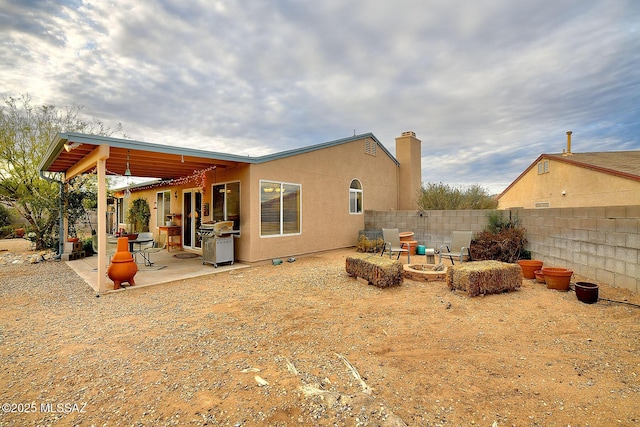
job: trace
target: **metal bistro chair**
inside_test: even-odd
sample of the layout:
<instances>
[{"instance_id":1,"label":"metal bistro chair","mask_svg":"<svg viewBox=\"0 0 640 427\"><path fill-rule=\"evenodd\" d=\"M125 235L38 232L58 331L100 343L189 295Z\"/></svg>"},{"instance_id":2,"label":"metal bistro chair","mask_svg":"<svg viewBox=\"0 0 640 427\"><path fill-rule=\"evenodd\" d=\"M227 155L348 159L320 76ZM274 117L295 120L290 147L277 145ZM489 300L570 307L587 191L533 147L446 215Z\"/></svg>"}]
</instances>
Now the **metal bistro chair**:
<instances>
[{"instance_id":1,"label":"metal bistro chair","mask_svg":"<svg viewBox=\"0 0 640 427\"><path fill-rule=\"evenodd\" d=\"M159 234L155 241L149 243L142 247L140 254L144 259L145 265L150 266L154 264L151 261L151 254L157 253L161 251L167 247L167 234Z\"/></svg>"},{"instance_id":2,"label":"metal bistro chair","mask_svg":"<svg viewBox=\"0 0 640 427\"><path fill-rule=\"evenodd\" d=\"M384 244L381 256L385 254L385 250L389 250L389 257L392 258L392 253L397 252L398 254L396 259L398 259L402 253L406 253L408 258L408 263L410 263L410 253L409 244L405 242L400 242L399 231L398 229L388 229L382 228Z\"/></svg>"},{"instance_id":3,"label":"metal bistro chair","mask_svg":"<svg viewBox=\"0 0 640 427\"><path fill-rule=\"evenodd\" d=\"M146 266L150 266L154 264L151 260L150 254L159 252L163 250L166 246L166 234L159 234L156 240L146 243L142 243L139 253L143 258ZM145 238L152 237L152 233L140 233L139 237L140 239L142 235Z\"/></svg>"},{"instance_id":4,"label":"metal bistro chair","mask_svg":"<svg viewBox=\"0 0 640 427\"><path fill-rule=\"evenodd\" d=\"M467 256L469 261L472 261L470 250L470 246L473 235L473 231L453 231L452 243L449 245L445 244L440 246L439 257L439 262L442 263L442 256L449 257L453 265L456 257L461 263L464 261L464 257Z\"/></svg>"}]
</instances>

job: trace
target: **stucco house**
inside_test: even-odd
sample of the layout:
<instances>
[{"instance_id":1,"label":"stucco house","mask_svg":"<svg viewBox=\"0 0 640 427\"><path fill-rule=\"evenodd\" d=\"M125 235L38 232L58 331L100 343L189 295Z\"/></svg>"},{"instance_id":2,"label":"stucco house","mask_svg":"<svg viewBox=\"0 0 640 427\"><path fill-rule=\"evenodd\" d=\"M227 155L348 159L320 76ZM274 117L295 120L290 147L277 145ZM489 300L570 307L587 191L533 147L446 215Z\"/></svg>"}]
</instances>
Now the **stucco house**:
<instances>
[{"instance_id":1,"label":"stucco house","mask_svg":"<svg viewBox=\"0 0 640 427\"><path fill-rule=\"evenodd\" d=\"M108 175L158 178L156 182L133 186L127 195L120 193L113 221L119 224L126 222L127 203L141 197L147 200L153 211L149 227L154 234L159 233L170 214L179 228L180 243L185 251L201 252L201 243L196 231L202 221L232 220L239 233L235 239L235 259L244 263L328 250L355 245L359 230L364 229L364 210L417 210L416 196L421 185L421 142L413 132L404 132L396 140L396 157L392 155L373 134L368 133L259 157L251 157L99 136L74 133L60 134L52 143L40 166L41 172L61 172L64 183L78 174L96 172L98 176L98 247L106 248L108 208L104 177Z\"/></svg>"},{"instance_id":2,"label":"stucco house","mask_svg":"<svg viewBox=\"0 0 640 427\"><path fill-rule=\"evenodd\" d=\"M572 153L570 147L570 132L568 132L568 146L564 152L556 154L542 154L497 197L499 210L519 207L528 209L608 206L640 205L640 151L587 152L583 153Z\"/></svg>"}]
</instances>

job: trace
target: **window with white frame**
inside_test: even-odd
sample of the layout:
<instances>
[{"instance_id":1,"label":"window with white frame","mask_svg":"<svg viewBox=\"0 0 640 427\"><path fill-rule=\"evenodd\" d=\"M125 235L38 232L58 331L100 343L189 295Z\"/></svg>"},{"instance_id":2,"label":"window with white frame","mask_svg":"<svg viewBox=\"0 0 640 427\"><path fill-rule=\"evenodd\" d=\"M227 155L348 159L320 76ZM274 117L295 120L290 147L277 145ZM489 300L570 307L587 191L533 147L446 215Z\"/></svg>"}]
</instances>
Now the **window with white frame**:
<instances>
[{"instance_id":1,"label":"window with white frame","mask_svg":"<svg viewBox=\"0 0 640 427\"><path fill-rule=\"evenodd\" d=\"M351 182L349 192L349 210L350 214L361 214L363 209L363 194L361 182L357 179L353 179Z\"/></svg>"},{"instance_id":2,"label":"window with white frame","mask_svg":"<svg viewBox=\"0 0 640 427\"><path fill-rule=\"evenodd\" d=\"M167 216L171 213L170 209L171 193L168 189L167 191L157 192L156 199L156 227L164 226L168 220Z\"/></svg>"},{"instance_id":3,"label":"window with white frame","mask_svg":"<svg viewBox=\"0 0 640 427\"><path fill-rule=\"evenodd\" d=\"M261 227L260 236L277 236L295 234L301 233L301 184L296 184L268 181L260 181L260 202L261 214L260 221Z\"/></svg>"},{"instance_id":4,"label":"window with white frame","mask_svg":"<svg viewBox=\"0 0 640 427\"><path fill-rule=\"evenodd\" d=\"M212 185L212 199L211 220L216 221L234 221L233 230L240 230L240 182L230 182L228 183L216 184Z\"/></svg>"}]
</instances>

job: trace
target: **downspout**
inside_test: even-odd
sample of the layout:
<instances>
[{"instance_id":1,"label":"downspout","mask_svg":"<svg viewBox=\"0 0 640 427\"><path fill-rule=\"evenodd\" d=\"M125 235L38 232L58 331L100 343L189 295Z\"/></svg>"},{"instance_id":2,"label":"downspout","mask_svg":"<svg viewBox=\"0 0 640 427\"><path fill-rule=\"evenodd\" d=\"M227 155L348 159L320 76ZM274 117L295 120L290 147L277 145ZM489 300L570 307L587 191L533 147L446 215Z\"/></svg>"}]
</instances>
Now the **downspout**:
<instances>
[{"instance_id":1,"label":"downspout","mask_svg":"<svg viewBox=\"0 0 640 427\"><path fill-rule=\"evenodd\" d=\"M54 182L59 184L60 192L59 220L59 240L58 251L56 259L60 259L64 251L64 181L63 181L48 177L44 175L44 171L40 170L39 173L40 177L50 182Z\"/></svg>"}]
</instances>

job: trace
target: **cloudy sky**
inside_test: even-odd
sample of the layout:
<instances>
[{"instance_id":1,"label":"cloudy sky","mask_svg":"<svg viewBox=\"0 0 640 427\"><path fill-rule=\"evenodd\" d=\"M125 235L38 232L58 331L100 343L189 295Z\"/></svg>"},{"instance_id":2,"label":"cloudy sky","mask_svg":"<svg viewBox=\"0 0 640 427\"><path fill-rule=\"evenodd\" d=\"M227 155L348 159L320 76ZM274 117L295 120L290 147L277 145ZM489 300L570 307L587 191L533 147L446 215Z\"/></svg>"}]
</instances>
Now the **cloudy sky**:
<instances>
[{"instance_id":1,"label":"cloudy sky","mask_svg":"<svg viewBox=\"0 0 640 427\"><path fill-rule=\"evenodd\" d=\"M442 182L455 186L478 184L494 192L500 192L542 153L560 153L566 146L566 130L573 130L572 151L640 150L640 0L313 0L139 0L0 0L0 97L30 93L34 104L81 105L86 115L112 125L121 122L128 137L138 140L240 154L260 155L370 132L395 154L395 136L412 129L422 141L423 182Z\"/></svg>"}]
</instances>

